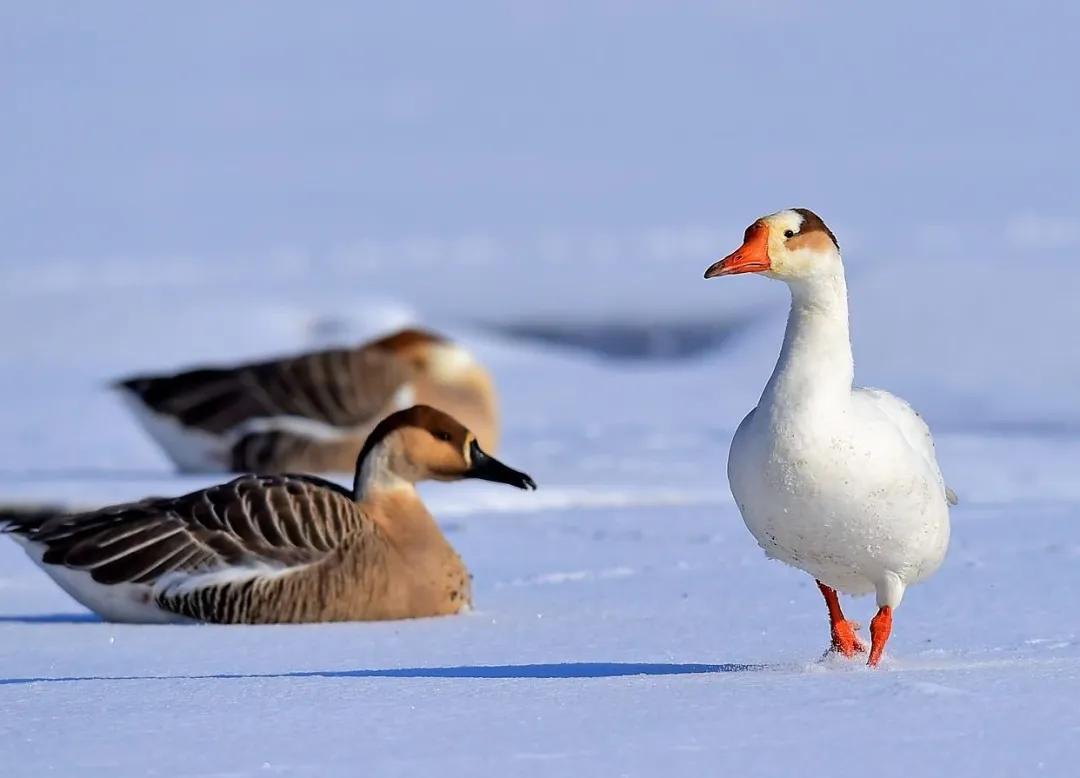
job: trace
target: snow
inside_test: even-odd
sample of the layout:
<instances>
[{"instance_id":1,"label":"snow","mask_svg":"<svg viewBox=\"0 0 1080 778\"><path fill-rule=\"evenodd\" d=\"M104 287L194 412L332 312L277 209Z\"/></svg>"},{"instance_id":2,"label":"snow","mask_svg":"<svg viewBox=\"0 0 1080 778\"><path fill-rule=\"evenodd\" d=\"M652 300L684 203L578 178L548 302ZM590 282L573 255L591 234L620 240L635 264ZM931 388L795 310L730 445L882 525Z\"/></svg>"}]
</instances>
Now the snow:
<instances>
[{"instance_id":1,"label":"snow","mask_svg":"<svg viewBox=\"0 0 1080 778\"><path fill-rule=\"evenodd\" d=\"M1077 751L1080 644L1070 614L1080 573L1074 504L1032 500L966 505L957 510L952 558L935 580L915 589L899 613L895 641L883 672L835 661L817 662L827 631L819 593L807 577L764 559L743 529L730 501L719 498L694 505L657 505L646 497L640 507L600 507L567 499L561 508L520 504L517 511L456 512L446 528L476 574L477 612L464 617L390 624L307 627L130 627L90 622L15 550L4 547L0 660L4 756L19 776L78 766L81 774L258 775L262 770L304 775L350 774L361 764L378 774L581 774L697 774L741 768L759 774L822 773L841 755L853 761L872 761L884 776L949 771L965 774L1069 774ZM865 620L873 603L860 599L848 611Z\"/></svg>"},{"instance_id":2,"label":"snow","mask_svg":"<svg viewBox=\"0 0 1080 778\"><path fill-rule=\"evenodd\" d=\"M1063 81L1078 69L1075 7L914 3L892 8L833 2L811 10L780 0L758 3L393 4L359 11L350 4L185 4L183 12L128 3L4 5L0 71L14 107L0 140L8 158L0 201L0 502L49 500L88 506L199 488L213 478L176 475L106 383L126 374L256 357L359 339L412 322L456 335L495 371L507 421L501 458L537 478L536 494L480 483L425 485L424 495L474 574L475 613L441 620L292 627L124 626L101 623L73 602L12 543L0 537L0 775L482 775L809 775L848 769L889 776L1071 775L1080 756L1080 636L1073 613L1080 584L1080 322L1080 166L1070 145L1077 112ZM749 220L790 204L814 207L837 232L847 260L858 380L905 396L932 425L945 478L958 493L950 554L939 574L907 594L881 671L823 656L826 613L812 580L764 557L742 525L724 477L731 432L758 397L778 349L787 303L783 286L760 279L701 280L704 267L736 246ZM867 624L873 602L845 600L848 615Z\"/></svg>"}]
</instances>

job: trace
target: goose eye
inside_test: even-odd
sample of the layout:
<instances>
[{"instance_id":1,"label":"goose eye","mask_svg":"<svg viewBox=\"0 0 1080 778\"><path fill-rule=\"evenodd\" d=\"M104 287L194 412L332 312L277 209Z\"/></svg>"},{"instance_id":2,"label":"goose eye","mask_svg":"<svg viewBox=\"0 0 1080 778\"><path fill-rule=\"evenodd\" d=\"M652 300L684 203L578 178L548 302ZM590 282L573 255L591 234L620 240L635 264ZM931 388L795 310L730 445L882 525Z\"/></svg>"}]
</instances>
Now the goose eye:
<instances>
[{"instance_id":1,"label":"goose eye","mask_svg":"<svg viewBox=\"0 0 1080 778\"><path fill-rule=\"evenodd\" d=\"M789 229L784 232L784 237L786 238L790 238L794 237L795 233L791 230Z\"/></svg>"},{"instance_id":2,"label":"goose eye","mask_svg":"<svg viewBox=\"0 0 1080 778\"><path fill-rule=\"evenodd\" d=\"M450 442L452 438L449 432L440 430L435 432L434 435L438 440L445 442Z\"/></svg>"}]
</instances>

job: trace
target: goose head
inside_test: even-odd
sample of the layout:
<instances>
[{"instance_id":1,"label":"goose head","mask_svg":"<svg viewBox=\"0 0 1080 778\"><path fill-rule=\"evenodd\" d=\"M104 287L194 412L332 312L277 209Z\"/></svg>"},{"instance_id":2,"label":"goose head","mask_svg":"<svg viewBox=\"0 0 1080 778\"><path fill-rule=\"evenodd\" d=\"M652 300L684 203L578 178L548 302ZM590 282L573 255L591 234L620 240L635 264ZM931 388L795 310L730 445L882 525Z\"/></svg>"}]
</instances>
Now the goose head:
<instances>
[{"instance_id":1,"label":"goose head","mask_svg":"<svg viewBox=\"0 0 1080 778\"><path fill-rule=\"evenodd\" d=\"M842 272L840 250L834 234L814 212L802 207L777 212L758 219L746 229L743 244L737 250L708 268L705 278L746 273L755 273L791 282Z\"/></svg>"},{"instance_id":2,"label":"goose head","mask_svg":"<svg viewBox=\"0 0 1080 778\"><path fill-rule=\"evenodd\" d=\"M482 368L468 351L450 340L431 332L417 329L404 329L375 341L372 346L390 352L407 364L412 371L436 383L447 384L466 382L478 371L483 372Z\"/></svg>"},{"instance_id":3,"label":"goose head","mask_svg":"<svg viewBox=\"0 0 1080 778\"><path fill-rule=\"evenodd\" d=\"M411 375L408 385L407 403L431 404L452 412L459 419L470 425L485 447L493 451L498 447L498 403L494 382L486 369L467 349L456 343L431 332L415 329L405 329L376 341L373 345L392 354L406 365Z\"/></svg>"},{"instance_id":4,"label":"goose head","mask_svg":"<svg viewBox=\"0 0 1080 778\"><path fill-rule=\"evenodd\" d=\"M531 477L504 464L484 451L473 433L447 413L426 405L417 405L390 415L380 422L366 440L357 461L355 491L358 498L373 488L391 488L411 485L424 480L453 481L467 479L479 479L506 484L531 491L537 487Z\"/></svg>"}]
</instances>

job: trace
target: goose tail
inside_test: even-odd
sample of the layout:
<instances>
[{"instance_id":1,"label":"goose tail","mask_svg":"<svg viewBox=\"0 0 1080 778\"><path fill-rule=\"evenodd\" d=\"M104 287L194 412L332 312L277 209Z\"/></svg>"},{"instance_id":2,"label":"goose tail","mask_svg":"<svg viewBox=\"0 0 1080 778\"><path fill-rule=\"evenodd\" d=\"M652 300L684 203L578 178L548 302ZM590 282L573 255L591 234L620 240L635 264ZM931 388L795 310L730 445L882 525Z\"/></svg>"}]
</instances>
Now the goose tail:
<instances>
[{"instance_id":1,"label":"goose tail","mask_svg":"<svg viewBox=\"0 0 1080 778\"><path fill-rule=\"evenodd\" d=\"M52 518L71 512L67 507L57 504L38 504L28 503L10 504L0 503L0 533L11 533L26 536L30 535Z\"/></svg>"}]
</instances>

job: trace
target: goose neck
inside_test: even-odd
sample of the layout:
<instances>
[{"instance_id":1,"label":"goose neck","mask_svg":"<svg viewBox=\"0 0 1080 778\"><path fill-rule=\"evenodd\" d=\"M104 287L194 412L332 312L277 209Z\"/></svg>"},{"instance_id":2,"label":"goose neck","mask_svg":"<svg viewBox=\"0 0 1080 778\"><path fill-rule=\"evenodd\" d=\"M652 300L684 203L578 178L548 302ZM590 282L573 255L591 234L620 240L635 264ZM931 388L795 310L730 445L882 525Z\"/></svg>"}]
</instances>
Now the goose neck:
<instances>
[{"instance_id":1,"label":"goose neck","mask_svg":"<svg viewBox=\"0 0 1080 778\"><path fill-rule=\"evenodd\" d=\"M789 282L791 305L782 348L775 369L762 397L763 403L802 404L820 399L839 398L850 394L854 370L850 340L846 283L842 272Z\"/></svg>"},{"instance_id":2,"label":"goose neck","mask_svg":"<svg viewBox=\"0 0 1080 778\"><path fill-rule=\"evenodd\" d=\"M389 494L414 496L418 499L413 482L399 475L395 470L393 453L390 446L384 442L371 449L357 465L353 485L353 499L358 502L367 502Z\"/></svg>"}]
</instances>

